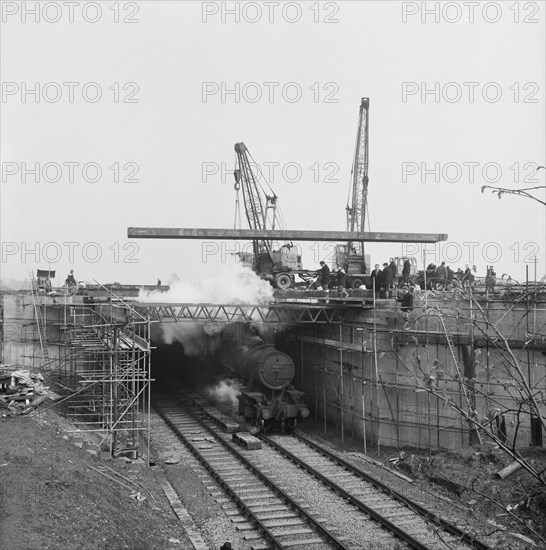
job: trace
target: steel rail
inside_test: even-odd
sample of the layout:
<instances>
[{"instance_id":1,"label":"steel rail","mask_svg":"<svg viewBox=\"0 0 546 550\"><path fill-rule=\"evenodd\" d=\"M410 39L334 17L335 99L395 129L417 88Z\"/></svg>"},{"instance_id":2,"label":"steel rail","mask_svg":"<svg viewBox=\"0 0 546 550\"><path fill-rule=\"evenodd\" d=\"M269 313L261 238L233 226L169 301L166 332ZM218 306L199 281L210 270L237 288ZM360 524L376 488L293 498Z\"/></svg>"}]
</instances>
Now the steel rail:
<instances>
[{"instance_id":1,"label":"steel rail","mask_svg":"<svg viewBox=\"0 0 546 550\"><path fill-rule=\"evenodd\" d=\"M314 518L292 499L266 475L261 472L232 445L206 424L203 420L196 418L178 398L169 396L170 404L176 406L184 412L193 420L202 426L226 449L270 489L301 516L336 549L349 550L339 539L318 522ZM242 500L203 455L173 423L166 412L161 410L161 405L153 407L175 433L213 476L216 481L223 487L230 496L252 519L256 523L267 539L280 549L287 548L270 530ZM166 400L164 395L161 400Z\"/></svg>"}]
</instances>

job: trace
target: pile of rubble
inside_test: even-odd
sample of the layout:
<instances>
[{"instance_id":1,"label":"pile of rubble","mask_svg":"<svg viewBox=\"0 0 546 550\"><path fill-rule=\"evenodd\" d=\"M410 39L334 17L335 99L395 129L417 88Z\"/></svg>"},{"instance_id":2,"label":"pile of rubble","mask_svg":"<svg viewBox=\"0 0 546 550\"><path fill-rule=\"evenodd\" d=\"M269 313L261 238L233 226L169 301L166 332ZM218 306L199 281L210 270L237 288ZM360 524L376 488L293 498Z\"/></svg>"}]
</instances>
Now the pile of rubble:
<instances>
[{"instance_id":1,"label":"pile of rubble","mask_svg":"<svg viewBox=\"0 0 546 550\"><path fill-rule=\"evenodd\" d=\"M32 373L28 370L16 370L11 372L4 371L0 371L0 406L3 410L2 415L7 416L28 413L46 399L49 388L44 385L44 377L39 373Z\"/></svg>"}]
</instances>

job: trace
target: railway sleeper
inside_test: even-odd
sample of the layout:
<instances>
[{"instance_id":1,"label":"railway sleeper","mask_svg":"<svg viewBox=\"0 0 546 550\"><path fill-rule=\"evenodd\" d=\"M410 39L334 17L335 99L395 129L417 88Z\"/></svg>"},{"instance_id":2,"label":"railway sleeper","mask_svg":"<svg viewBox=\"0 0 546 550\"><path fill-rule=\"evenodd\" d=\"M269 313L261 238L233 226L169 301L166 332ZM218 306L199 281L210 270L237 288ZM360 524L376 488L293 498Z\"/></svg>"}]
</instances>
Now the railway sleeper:
<instances>
[{"instance_id":1,"label":"railway sleeper","mask_svg":"<svg viewBox=\"0 0 546 550\"><path fill-rule=\"evenodd\" d=\"M263 500L264 498L264 489L257 491L245 491L243 495L240 495L241 497L245 502L253 500ZM266 498L269 498L269 502L274 502L272 501L276 500L279 502L281 502L279 499L272 495Z\"/></svg>"},{"instance_id":2,"label":"railway sleeper","mask_svg":"<svg viewBox=\"0 0 546 550\"><path fill-rule=\"evenodd\" d=\"M275 536L289 536L309 534L313 533L313 530L309 528L290 529L286 530L281 530L281 528L276 529L272 530L272 534Z\"/></svg>"},{"instance_id":3,"label":"railway sleeper","mask_svg":"<svg viewBox=\"0 0 546 550\"><path fill-rule=\"evenodd\" d=\"M216 472L223 477L233 475L244 475L248 476L248 472L240 467L234 466L221 466L213 464L209 464L214 470Z\"/></svg>"},{"instance_id":4,"label":"railway sleeper","mask_svg":"<svg viewBox=\"0 0 546 550\"><path fill-rule=\"evenodd\" d=\"M256 511L256 509L262 509L260 508L269 509L272 507L282 507L282 509L291 509L282 502L277 499L269 499L267 500L259 500L256 502L254 502L246 505L253 511Z\"/></svg>"},{"instance_id":5,"label":"railway sleeper","mask_svg":"<svg viewBox=\"0 0 546 550\"><path fill-rule=\"evenodd\" d=\"M304 525L307 523L301 519L297 517L293 519L281 520L264 520L263 525L269 528L280 527L300 525Z\"/></svg>"},{"instance_id":6,"label":"railway sleeper","mask_svg":"<svg viewBox=\"0 0 546 550\"><path fill-rule=\"evenodd\" d=\"M279 513L265 512L261 513L258 519L263 520L268 520L288 518L296 518L299 516L298 515L290 511L286 511L288 512L277 512ZM259 514L255 512L257 516ZM267 514L265 515L261 515L262 514Z\"/></svg>"},{"instance_id":7,"label":"railway sleeper","mask_svg":"<svg viewBox=\"0 0 546 550\"><path fill-rule=\"evenodd\" d=\"M394 511L388 514L381 512L381 514L388 519L393 521L400 522L404 522L408 520L419 522L423 521L425 523L420 516L418 516L413 512L409 511L405 512L401 511L400 512Z\"/></svg>"},{"instance_id":8,"label":"railway sleeper","mask_svg":"<svg viewBox=\"0 0 546 550\"><path fill-rule=\"evenodd\" d=\"M305 549L309 548L309 545L324 545L324 541L318 537L313 539L300 540L290 541L283 541L283 547L286 548L300 546L307 548Z\"/></svg>"},{"instance_id":9,"label":"railway sleeper","mask_svg":"<svg viewBox=\"0 0 546 550\"><path fill-rule=\"evenodd\" d=\"M249 488L251 489L255 487L255 483L249 482L251 483L245 482L237 482L239 481L232 482L227 480L223 480L236 492L240 492L246 494L246 492Z\"/></svg>"},{"instance_id":10,"label":"railway sleeper","mask_svg":"<svg viewBox=\"0 0 546 550\"><path fill-rule=\"evenodd\" d=\"M216 470L220 472L225 471L230 471L247 472L248 470L236 462L234 462L224 457L223 459L219 458L215 458L211 459L205 456L207 460L207 464Z\"/></svg>"},{"instance_id":11,"label":"railway sleeper","mask_svg":"<svg viewBox=\"0 0 546 550\"><path fill-rule=\"evenodd\" d=\"M286 506L287 505L281 504L275 504L275 505L256 507L252 506L252 512L256 514L268 512L279 512L288 511L291 509Z\"/></svg>"},{"instance_id":12,"label":"railway sleeper","mask_svg":"<svg viewBox=\"0 0 546 550\"><path fill-rule=\"evenodd\" d=\"M243 523L248 522L248 518L246 516L238 515L239 516L234 516L230 518L232 523Z\"/></svg>"},{"instance_id":13,"label":"railway sleeper","mask_svg":"<svg viewBox=\"0 0 546 550\"><path fill-rule=\"evenodd\" d=\"M237 524L235 528L239 531L248 531L253 530L256 528L250 523L239 523L241 524Z\"/></svg>"},{"instance_id":14,"label":"railway sleeper","mask_svg":"<svg viewBox=\"0 0 546 550\"><path fill-rule=\"evenodd\" d=\"M244 535L243 538L246 540L254 540L261 539L263 538L261 534L255 532L253 533L249 533Z\"/></svg>"},{"instance_id":15,"label":"railway sleeper","mask_svg":"<svg viewBox=\"0 0 546 550\"><path fill-rule=\"evenodd\" d=\"M382 504L380 503L374 503L374 508L377 509L396 509L400 512L406 511L407 513L415 515L416 513L411 510L410 510L402 504L397 502L386 502Z\"/></svg>"}]
</instances>

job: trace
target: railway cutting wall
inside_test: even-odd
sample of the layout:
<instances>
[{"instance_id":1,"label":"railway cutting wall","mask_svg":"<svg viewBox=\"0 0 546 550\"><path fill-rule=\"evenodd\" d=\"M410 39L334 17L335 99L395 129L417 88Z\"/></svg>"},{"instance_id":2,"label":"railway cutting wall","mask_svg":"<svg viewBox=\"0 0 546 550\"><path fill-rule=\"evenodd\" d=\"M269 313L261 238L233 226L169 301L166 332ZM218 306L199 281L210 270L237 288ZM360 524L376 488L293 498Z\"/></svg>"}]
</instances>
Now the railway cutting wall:
<instances>
[{"instance_id":1,"label":"railway cutting wall","mask_svg":"<svg viewBox=\"0 0 546 550\"><path fill-rule=\"evenodd\" d=\"M542 445L542 432L539 419L528 416L528 401L519 388L526 383L536 397L543 417L546 412L544 401L546 393L546 301L544 296L523 301L515 299L471 301L440 293L416 298L409 329L405 330L400 308L394 300L379 301L375 310L364 310L350 322L337 324L307 324L291 329L284 348L295 358L298 369L295 385L306 393L311 414L317 421L334 424L343 436L365 437L368 445L437 450L452 450L479 442L479 438L462 411L519 447Z\"/></svg>"}]
</instances>

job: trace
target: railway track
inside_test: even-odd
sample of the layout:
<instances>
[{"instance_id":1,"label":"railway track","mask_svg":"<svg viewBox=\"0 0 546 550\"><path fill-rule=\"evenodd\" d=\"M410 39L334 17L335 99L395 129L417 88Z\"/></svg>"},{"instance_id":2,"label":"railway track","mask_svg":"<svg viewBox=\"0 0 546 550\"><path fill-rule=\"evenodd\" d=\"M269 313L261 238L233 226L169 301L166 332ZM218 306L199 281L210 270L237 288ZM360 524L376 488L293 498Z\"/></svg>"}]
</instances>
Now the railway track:
<instances>
[{"instance_id":1,"label":"railway track","mask_svg":"<svg viewBox=\"0 0 546 550\"><path fill-rule=\"evenodd\" d=\"M418 550L491 550L488 546L383 484L349 463L299 433L289 436L260 436L266 447L260 451L245 450L233 443L230 435L224 432L212 421L206 401L197 397L176 398L163 394L154 400L154 408L223 489L230 501L237 505L239 516L231 521L241 521L237 528L245 531L245 540L256 540L251 549L290 548L303 549L344 548L355 550L367 547L363 541L374 541L374 548L414 548ZM308 492L295 488L294 478L308 488L314 483L320 487L324 507L314 506ZM352 531L344 522L348 517L353 519ZM346 537L336 535L341 531Z\"/></svg>"},{"instance_id":2,"label":"railway track","mask_svg":"<svg viewBox=\"0 0 546 550\"><path fill-rule=\"evenodd\" d=\"M379 523L386 529L395 534L412 548L420 550L438 550L448 548L454 550L492 550L489 546L477 540L473 536L439 517L434 513L393 490L335 454L300 433L295 433L290 436L259 436L263 441L352 504Z\"/></svg>"},{"instance_id":3,"label":"railway track","mask_svg":"<svg viewBox=\"0 0 546 550\"><path fill-rule=\"evenodd\" d=\"M154 408L185 445L223 489L231 501L235 503L243 517L237 518L240 523L239 528L250 533L244 538L257 540L252 546L253 550L264 550L272 548L285 549L352 549L344 541L322 525L319 518L314 518L272 481L267 474L258 470L231 441L229 434L222 433L210 419L198 419L200 412L190 400L176 399L164 393L154 395L153 404Z\"/></svg>"}]
</instances>

